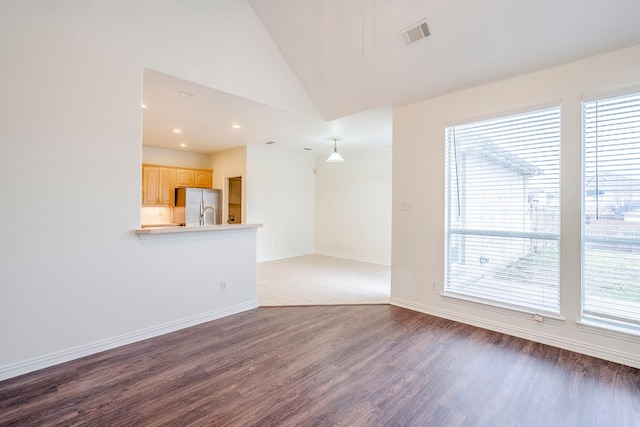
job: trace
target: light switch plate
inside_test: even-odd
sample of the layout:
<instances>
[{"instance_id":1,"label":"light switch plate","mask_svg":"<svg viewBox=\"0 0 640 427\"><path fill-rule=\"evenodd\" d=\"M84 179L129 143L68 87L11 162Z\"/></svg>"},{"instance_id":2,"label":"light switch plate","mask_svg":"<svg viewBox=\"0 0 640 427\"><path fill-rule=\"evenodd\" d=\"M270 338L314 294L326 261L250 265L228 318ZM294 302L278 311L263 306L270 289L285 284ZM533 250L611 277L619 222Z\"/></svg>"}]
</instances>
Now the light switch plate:
<instances>
[{"instance_id":1,"label":"light switch plate","mask_svg":"<svg viewBox=\"0 0 640 427\"><path fill-rule=\"evenodd\" d=\"M410 201L404 200L406 201L400 201L400 210L412 210L412 202Z\"/></svg>"}]
</instances>

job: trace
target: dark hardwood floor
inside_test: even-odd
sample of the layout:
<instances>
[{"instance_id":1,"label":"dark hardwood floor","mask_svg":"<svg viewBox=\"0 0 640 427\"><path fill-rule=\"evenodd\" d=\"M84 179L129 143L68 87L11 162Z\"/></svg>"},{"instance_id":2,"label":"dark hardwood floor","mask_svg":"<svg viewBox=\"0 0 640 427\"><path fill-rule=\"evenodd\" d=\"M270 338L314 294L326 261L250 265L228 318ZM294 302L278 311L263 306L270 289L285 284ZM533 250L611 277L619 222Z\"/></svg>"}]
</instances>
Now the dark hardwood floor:
<instances>
[{"instance_id":1,"label":"dark hardwood floor","mask_svg":"<svg viewBox=\"0 0 640 427\"><path fill-rule=\"evenodd\" d=\"M71 425L112 426L525 426L640 426L640 370L388 305L261 308L0 382L0 425L40 426Z\"/></svg>"}]
</instances>

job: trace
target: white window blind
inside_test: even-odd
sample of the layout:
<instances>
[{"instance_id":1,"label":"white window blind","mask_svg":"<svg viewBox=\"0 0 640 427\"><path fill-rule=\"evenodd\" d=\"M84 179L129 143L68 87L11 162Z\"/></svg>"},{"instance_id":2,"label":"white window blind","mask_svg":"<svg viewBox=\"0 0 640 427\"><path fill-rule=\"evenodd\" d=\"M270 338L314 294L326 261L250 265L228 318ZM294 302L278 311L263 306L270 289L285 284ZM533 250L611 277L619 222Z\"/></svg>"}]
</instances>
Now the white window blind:
<instances>
[{"instance_id":1,"label":"white window blind","mask_svg":"<svg viewBox=\"0 0 640 427\"><path fill-rule=\"evenodd\" d=\"M631 327L640 328L640 93L583 102L583 217L583 316Z\"/></svg>"},{"instance_id":2,"label":"white window blind","mask_svg":"<svg viewBox=\"0 0 640 427\"><path fill-rule=\"evenodd\" d=\"M559 179L560 107L540 110L446 128L446 257L445 292L449 295L457 294L491 303L541 311L559 313Z\"/></svg>"}]
</instances>

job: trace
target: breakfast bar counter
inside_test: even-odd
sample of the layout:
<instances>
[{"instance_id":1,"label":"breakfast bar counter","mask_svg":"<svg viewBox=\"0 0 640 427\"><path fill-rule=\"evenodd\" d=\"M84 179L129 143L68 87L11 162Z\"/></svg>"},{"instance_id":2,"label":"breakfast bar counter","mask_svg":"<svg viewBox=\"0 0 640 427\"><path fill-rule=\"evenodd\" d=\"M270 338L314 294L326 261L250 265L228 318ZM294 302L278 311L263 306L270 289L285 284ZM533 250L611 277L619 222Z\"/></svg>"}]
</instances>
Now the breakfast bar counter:
<instances>
[{"instance_id":1,"label":"breakfast bar counter","mask_svg":"<svg viewBox=\"0 0 640 427\"><path fill-rule=\"evenodd\" d=\"M156 227L146 227L135 230L136 233L140 239L147 238L177 236L188 233L210 233L230 231L235 230L254 229L262 227L262 224L228 224L226 225L191 226L178 226Z\"/></svg>"}]
</instances>

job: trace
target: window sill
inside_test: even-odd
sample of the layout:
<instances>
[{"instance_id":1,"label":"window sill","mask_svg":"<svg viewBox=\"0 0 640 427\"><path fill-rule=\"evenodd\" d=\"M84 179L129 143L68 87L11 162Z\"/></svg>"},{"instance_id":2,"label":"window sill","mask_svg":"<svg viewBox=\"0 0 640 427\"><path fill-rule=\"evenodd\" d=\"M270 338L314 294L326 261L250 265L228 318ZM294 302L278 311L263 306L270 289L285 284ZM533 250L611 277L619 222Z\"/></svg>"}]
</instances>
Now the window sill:
<instances>
[{"instance_id":1,"label":"window sill","mask_svg":"<svg viewBox=\"0 0 640 427\"><path fill-rule=\"evenodd\" d=\"M533 310L492 301L485 300L449 292L446 292L441 294L441 296L453 303L466 305L472 307L479 308L528 320L534 320L536 315L543 315L542 323L547 323L557 325L562 325L567 320L558 313L554 313L542 311L537 311Z\"/></svg>"},{"instance_id":2,"label":"window sill","mask_svg":"<svg viewBox=\"0 0 640 427\"><path fill-rule=\"evenodd\" d=\"M628 341L636 343L640 342L640 329L620 326L596 319L592 318L584 318L575 322L580 330L585 332Z\"/></svg>"}]
</instances>

